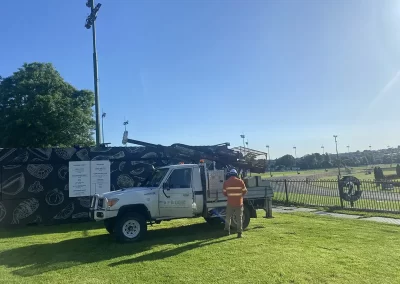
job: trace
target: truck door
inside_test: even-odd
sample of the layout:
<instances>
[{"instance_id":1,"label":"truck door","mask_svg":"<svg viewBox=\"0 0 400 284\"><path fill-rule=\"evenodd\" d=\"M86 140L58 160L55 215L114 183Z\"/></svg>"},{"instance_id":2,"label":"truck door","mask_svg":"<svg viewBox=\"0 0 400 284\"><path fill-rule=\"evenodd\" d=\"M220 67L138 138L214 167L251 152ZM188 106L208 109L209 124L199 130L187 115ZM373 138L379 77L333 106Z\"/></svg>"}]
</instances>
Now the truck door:
<instances>
[{"instance_id":1,"label":"truck door","mask_svg":"<svg viewBox=\"0 0 400 284\"><path fill-rule=\"evenodd\" d=\"M193 215L192 202L193 204L193 190L192 188L193 172L192 168L180 168L178 169L174 169L170 174L166 182L162 186L162 188L159 192L159 205L160 217L173 217L177 218L192 217Z\"/></svg>"}]
</instances>

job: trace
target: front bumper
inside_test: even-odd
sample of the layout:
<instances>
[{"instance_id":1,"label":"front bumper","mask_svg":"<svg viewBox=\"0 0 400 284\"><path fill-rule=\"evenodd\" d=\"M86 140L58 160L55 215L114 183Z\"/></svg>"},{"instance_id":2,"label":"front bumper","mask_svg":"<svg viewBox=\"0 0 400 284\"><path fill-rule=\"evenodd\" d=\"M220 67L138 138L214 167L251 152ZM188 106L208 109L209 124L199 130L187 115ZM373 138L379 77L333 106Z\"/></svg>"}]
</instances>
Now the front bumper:
<instances>
[{"instance_id":1,"label":"front bumper","mask_svg":"<svg viewBox=\"0 0 400 284\"><path fill-rule=\"evenodd\" d=\"M102 198L97 194L95 194L92 198L91 202L90 211L90 217L92 220L99 221L103 221L103 220L116 217L118 214L118 210L107 210L106 206L107 202L106 198Z\"/></svg>"}]
</instances>

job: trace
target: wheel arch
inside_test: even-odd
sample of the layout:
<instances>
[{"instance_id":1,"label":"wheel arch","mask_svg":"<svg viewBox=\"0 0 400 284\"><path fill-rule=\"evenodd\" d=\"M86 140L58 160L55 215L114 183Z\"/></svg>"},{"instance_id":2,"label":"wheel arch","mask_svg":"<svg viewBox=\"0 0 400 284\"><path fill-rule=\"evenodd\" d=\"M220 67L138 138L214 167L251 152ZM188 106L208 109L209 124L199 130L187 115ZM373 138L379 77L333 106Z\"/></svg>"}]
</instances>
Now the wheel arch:
<instances>
[{"instance_id":1,"label":"wheel arch","mask_svg":"<svg viewBox=\"0 0 400 284\"><path fill-rule=\"evenodd\" d=\"M256 209L247 201L249 200L245 200L244 203L244 205L249 211L250 218L257 218L257 214Z\"/></svg>"},{"instance_id":2,"label":"wheel arch","mask_svg":"<svg viewBox=\"0 0 400 284\"><path fill-rule=\"evenodd\" d=\"M123 206L119 209L117 217L120 217L129 212L133 212L141 214L146 220L147 221L151 221L152 217L151 218L151 214L146 205L142 204L135 204L133 205L127 205Z\"/></svg>"}]
</instances>

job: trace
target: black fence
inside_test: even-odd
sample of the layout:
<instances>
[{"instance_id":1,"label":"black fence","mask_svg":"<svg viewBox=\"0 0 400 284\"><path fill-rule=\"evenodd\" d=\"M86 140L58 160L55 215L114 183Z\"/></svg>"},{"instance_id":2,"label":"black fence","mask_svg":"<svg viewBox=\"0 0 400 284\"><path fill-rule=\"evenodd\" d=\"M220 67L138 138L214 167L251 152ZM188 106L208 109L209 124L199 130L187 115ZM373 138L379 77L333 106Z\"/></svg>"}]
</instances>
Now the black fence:
<instances>
[{"instance_id":1,"label":"black fence","mask_svg":"<svg viewBox=\"0 0 400 284\"><path fill-rule=\"evenodd\" d=\"M378 211L396 213L400 213L400 183L396 181L386 180L381 181L367 180L359 180L350 176L342 179L320 180L305 179L305 180L286 179L272 180L271 184L274 191L274 202L290 205L305 205L321 207L330 207L348 209L357 209L367 211Z\"/></svg>"}]
</instances>

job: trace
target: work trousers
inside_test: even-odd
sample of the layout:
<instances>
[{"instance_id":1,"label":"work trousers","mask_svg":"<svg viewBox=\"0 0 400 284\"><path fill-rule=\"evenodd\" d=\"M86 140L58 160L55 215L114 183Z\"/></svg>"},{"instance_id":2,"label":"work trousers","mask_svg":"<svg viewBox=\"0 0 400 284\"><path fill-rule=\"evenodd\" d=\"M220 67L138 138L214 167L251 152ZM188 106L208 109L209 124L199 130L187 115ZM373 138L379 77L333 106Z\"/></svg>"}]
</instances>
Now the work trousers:
<instances>
[{"instance_id":1,"label":"work trousers","mask_svg":"<svg viewBox=\"0 0 400 284\"><path fill-rule=\"evenodd\" d=\"M243 230L243 210L244 212L243 206L232 206L228 204L226 208L225 231L226 230L230 231L231 220L234 215L236 219L237 230L237 233L241 233Z\"/></svg>"}]
</instances>

